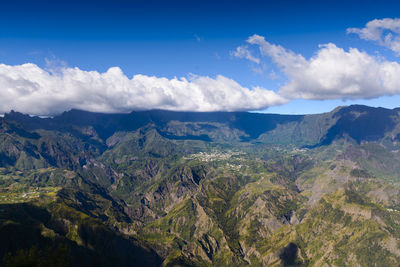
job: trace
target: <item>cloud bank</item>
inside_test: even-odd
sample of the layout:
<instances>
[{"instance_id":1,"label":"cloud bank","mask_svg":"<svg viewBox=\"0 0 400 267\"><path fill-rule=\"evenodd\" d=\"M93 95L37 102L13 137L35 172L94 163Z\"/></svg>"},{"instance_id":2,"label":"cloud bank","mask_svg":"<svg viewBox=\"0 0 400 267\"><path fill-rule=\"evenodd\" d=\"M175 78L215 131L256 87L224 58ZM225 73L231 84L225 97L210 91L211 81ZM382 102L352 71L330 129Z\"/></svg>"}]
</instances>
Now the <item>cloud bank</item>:
<instances>
[{"instance_id":1,"label":"cloud bank","mask_svg":"<svg viewBox=\"0 0 400 267\"><path fill-rule=\"evenodd\" d=\"M398 56L400 56L400 19L396 18L397 19L385 18L383 19L376 19L371 21L366 24L364 28L348 28L346 33L353 33L358 35L361 39L373 41L377 42L377 43L390 49Z\"/></svg>"},{"instance_id":2,"label":"cloud bank","mask_svg":"<svg viewBox=\"0 0 400 267\"><path fill-rule=\"evenodd\" d=\"M220 75L215 78L193 75L188 78L175 78L171 79L142 75L135 75L130 79L117 67L113 67L102 73L95 71L85 71L78 68L68 68L64 67L54 73L43 69L34 64L26 64L13 66L0 64L0 113L8 112L13 109L25 113L39 115L54 115L73 108L97 112L129 112L133 110L158 109L174 110L209 111L258 110L285 103L287 100L273 92L260 87L248 88L243 87L233 80Z\"/></svg>"},{"instance_id":3,"label":"cloud bank","mask_svg":"<svg viewBox=\"0 0 400 267\"><path fill-rule=\"evenodd\" d=\"M232 56L249 60L254 68L266 66L266 59L274 64L279 72L272 71L273 76L286 76L286 81L277 92L260 87L247 88L228 78L218 74L215 78L191 75L187 77L169 79L155 76L138 75L128 78L119 67L113 67L102 73L95 71L85 71L78 68L70 68L63 65L55 70L43 69L34 64L10 65L0 64L0 114L13 110L36 115L54 115L73 108L97 112L129 112L133 110L161 109L183 111L219 111L260 110L273 106L284 104L293 99L325 100L330 99L371 99L383 96L400 95L400 63L371 55L356 48L346 50L331 43L320 45L312 57L307 58L279 45L270 43L263 36L254 35L249 37L246 44L238 47L231 52ZM349 28L346 32L357 34L362 39L375 41L400 55L400 19L387 19L369 21L364 28ZM260 53L253 53L255 47ZM50 69L55 67L48 63Z\"/></svg>"},{"instance_id":4,"label":"cloud bank","mask_svg":"<svg viewBox=\"0 0 400 267\"><path fill-rule=\"evenodd\" d=\"M259 49L262 56L270 59L288 79L288 82L279 89L278 94L283 97L290 99L313 99L317 100L334 99L368 99L375 98L386 95L396 95L400 94L400 63L383 60L359 50L356 48L350 48L348 52L332 43L321 45L316 53L311 58L307 59L300 54L297 54L279 45L272 44L263 37L258 35L252 35L247 41L248 44L255 45Z\"/></svg>"}]
</instances>

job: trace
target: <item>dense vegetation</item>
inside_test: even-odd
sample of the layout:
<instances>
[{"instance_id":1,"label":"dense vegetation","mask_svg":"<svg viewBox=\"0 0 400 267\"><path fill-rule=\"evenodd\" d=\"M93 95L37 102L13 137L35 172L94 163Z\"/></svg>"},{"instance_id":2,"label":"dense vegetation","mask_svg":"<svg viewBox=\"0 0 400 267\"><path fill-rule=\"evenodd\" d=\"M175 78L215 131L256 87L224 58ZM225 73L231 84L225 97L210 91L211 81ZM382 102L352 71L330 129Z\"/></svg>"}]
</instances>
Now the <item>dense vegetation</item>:
<instances>
[{"instance_id":1,"label":"dense vegetation","mask_svg":"<svg viewBox=\"0 0 400 267\"><path fill-rule=\"evenodd\" d=\"M11 266L245 266L395 266L400 260L400 111L360 106L340 107L329 113L304 116L289 116L238 112L190 113L159 111L145 111L126 114L99 114L73 110L52 118L39 118L12 112L0 119L0 265Z\"/></svg>"}]
</instances>

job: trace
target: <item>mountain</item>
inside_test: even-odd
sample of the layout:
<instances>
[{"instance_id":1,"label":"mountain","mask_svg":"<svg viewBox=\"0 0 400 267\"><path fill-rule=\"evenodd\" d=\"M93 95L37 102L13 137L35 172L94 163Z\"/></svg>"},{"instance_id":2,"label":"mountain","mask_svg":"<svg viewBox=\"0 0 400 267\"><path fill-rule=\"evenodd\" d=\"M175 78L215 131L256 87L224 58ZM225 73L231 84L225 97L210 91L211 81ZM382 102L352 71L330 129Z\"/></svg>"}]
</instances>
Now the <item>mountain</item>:
<instances>
[{"instance_id":1,"label":"mountain","mask_svg":"<svg viewBox=\"0 0 400 267\"><path fill-rule=\"evenodd\" d=\"M7 266L33 265L76 266L98 265L143 266L247 266L392 266L400 262L400 154L400 109L385 109L357 105L337 108L329 113L310 115L286 115L237 112L176 112L159 110L137 111L127 114L104 114L73 110L48 118L35 117L12 111L0 119L0 264Z\"/></svg>"}]
</instances>

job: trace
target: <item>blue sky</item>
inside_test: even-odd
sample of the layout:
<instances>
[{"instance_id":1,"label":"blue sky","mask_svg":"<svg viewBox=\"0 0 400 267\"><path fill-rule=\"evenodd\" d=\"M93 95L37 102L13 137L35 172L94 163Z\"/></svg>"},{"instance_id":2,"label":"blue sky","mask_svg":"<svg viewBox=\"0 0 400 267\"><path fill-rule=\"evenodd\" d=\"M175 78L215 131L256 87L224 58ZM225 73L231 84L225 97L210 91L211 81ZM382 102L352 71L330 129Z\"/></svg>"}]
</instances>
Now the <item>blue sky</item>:
<instances>
[{"instance_id":1,"label":"blue sky","mask_svg":"<svg viewBox=\"0 0 400 267\"><path fill-rule=\"evenodd\" d=\"M346 51L351 47L391 62L398 62L398 56L392 49L364 39L355 34L346 34L348 28L363 28L366 23L375 19L396 18L400 7L398 1L193 1L126 1L120 0L106 1L2 1L0 15L0 63L9 66L17 66L27 63L32 63L42 70L50 72L64 68L78 68L83 71L96 71L102 74L112 67L119 67L128 78L138 74L170 79L184 77L189 78L193 75L215 79L219 74L246 88L260 87L276 92L292 79L272 62L270 56L261 55L257 46L246 43L247 39L255 34L265 37L269 44L279 45L308 59L318 52L320 44L332 43ZM363 94L333 96L329 94L323 101L325 95L308 98L292 99L285 101L267 101L265 105L254 103L237 107L239 111L261 106L267 112L290 113L317 113L331 110L336 106L358 103L392 108L398 105L400 98L396 96L381 96L388 93L366 95L367 101ZM25 95L18 93L14 104L0 104L0 110L18 109L31 113L62 112L51 108L32 110L21 108L30 105L37 105L37 102L24 102ZM115 100L112 104L97 105L89 110L109 112L148 108L152 105L125 104L123 109L114 108L119 102ZM260 64L235 56L233 52L240 46L248 48L251 53L263 60ZM153 108L174 109L179 101L167 100L175 104L166 105L156 101ZM84 108L88 101L76 105L75 95L64 108ZM203 108L192 108L196 110L219 110L213 104ZM221 109L235 110L235 101ZM8 78L12 70L8 69L2 72ZM196 87L207 82L196 80ZM64 97L57 96L58 106ZM271 72L280 78L272 79ZM2 88L11 87L15 85L5 84ZM208 95L213 90L207 89ZM39 93L35 97L40 100ZM192 109L189 104L186 109ZM69 90L67 85L64 90Z\"/></svg>"}]
</instances>

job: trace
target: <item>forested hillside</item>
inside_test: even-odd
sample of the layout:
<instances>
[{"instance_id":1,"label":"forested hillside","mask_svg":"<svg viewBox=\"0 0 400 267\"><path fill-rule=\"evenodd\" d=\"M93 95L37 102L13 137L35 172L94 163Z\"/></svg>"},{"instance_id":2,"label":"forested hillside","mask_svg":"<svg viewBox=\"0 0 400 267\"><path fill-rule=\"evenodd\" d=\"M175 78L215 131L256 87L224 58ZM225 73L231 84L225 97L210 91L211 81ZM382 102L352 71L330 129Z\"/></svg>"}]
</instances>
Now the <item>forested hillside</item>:
<instances>
[{"instance_id":1,"label":"forested hillside","mask_svg":"<svg viewBox=\"0 0 400 267\"><path fill-rule=\"evenodd\" d=\"M14 266L248 266L395 266L400 260L400 111L362 106L338 107L330 113L311 115L283 115L240 112L205 112L138 111L127 114L104 114L73 110L51 118L42 118L11 112L0 119L0 265Z\"/></svg>"}]
</instances>

